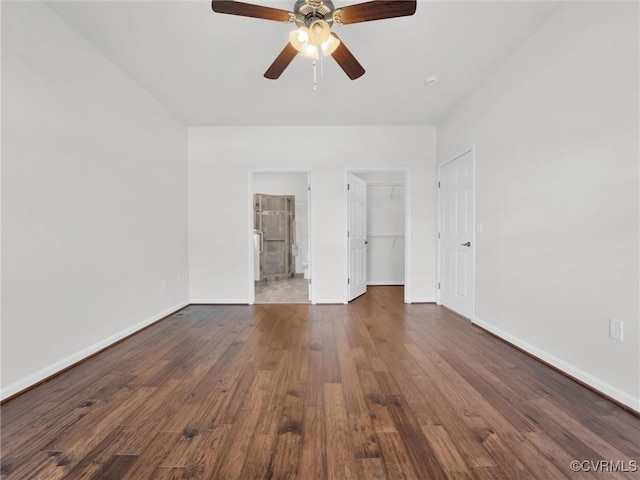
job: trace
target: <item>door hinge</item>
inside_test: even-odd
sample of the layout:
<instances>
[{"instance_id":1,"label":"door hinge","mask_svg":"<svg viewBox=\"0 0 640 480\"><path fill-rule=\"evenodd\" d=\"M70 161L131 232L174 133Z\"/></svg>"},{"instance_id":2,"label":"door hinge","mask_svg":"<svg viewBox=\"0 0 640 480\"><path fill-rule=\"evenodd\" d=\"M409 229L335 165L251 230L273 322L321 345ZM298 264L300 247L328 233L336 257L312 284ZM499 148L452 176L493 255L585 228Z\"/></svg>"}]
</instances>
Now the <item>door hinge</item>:
<instances>
[{"instance_id":1,"label":"door hinge","mask_svg":"<svg viewBox=\"0 0 640 480\"><path fill-rule=\"evenodd\" d=\"M438 183L438 188L440 188L441 184L439 180Z\"/></svg>"},{"instance_id":2,"label":"door hinge","mask_svg":"<svg viewBox=\"0 0 640 480\"><path fill-rule=\"evenodd\" d=\"M350 190L350 184L347 184L347 190Z\"/></svg>"},{"instance_id":3,"label":"door hinge","mask_svg":"<svg viewBox=\"0 0 640 480\"><path fill-rule=\"evenodd\" d=\"M441 238L440 233L439 231L438 233L438 239L440 239Z\"/></svg>"},{"instance_id":4,"label":"door hinge","mask_svg":"<svg viewBox=\"0 0 640 480\"><path fill-rule=\"evenodd\" d=\"M347 236L349 239L350 235L350 233L348 230L347 232Z\"/></svg>"},{"instance_id":5,"label":"door hinge","mask_svg":"<svg viewBox=\"0 0 640 480\"><path fill-rule=\"evenodd\" d=\"M310 185L309 187L308 185L308 191L312 190L311 189Z\"/></svg>"},{"instance_id":6,"label":"door hinge","mask_svg":"<svg viewBox=\"0 0 640 480\"><path fill-rule=\"evenodd\" d=\"M442 288L440 286L440 282L438 282L438 289Z\"/></svg>"},{"instance_id":7,"label":"door hinge","mask_svg":"<svg viewBox=\"0 0 640 480\"><path fill-rule=\"evenodd\" d=\"M350 284L350 278L348 278L348 284Z\"/></svg>"}]
</instances>

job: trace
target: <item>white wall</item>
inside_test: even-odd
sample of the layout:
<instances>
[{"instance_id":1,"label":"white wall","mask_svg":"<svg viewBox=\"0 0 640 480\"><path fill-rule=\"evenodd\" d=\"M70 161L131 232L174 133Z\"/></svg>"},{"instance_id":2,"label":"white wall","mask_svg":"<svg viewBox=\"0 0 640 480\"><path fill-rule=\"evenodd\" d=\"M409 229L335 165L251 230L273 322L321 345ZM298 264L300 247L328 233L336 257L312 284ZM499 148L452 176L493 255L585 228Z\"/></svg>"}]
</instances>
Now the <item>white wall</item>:
<instances>
[{"instance_id":1,"label":"white wall","mask_svg":"<svg viewBox=\"0 0 640 480\"><path fill-rule=\"evenodd\" d=\"M247 303L249 296L249 252L252 247L248 225L248 169L307 170L311 172L312 286L314 303L346 302L346 169L410 168L411 238L410 301L435 301L436 255L435 129L431 127L351 127L222 127L189 129L189 243L190 293L192 302L226 302Z\"/></svg>"},{"instance_id":2,"label":"white wall","mask_svg":"<svg viewBox=\"0 0 640 480\"><path fill-rule=\"evenodd\" d=\"M308 184L308 174L304 173L277 173L255 172L252 179L252 187L253 193L260 193L272 195L291 195L295 196L295 236L297 251L294 247L294 273L303 273L302 261L308 259L308 192L307 188Z\"/></svg>"},{"instance_id":3,"label":"white wall","mask_svg":"<svg viewBox=\"0 0 640 480\"><path fill-rule=\"evenodd\" d=\"M187 301L187 216L186 173L187 131L175 117L42 4L33 2L2 3L2 258L2 397L9 396L179 307Z\"/></svg>"},{"instance_id":4,"label":"white wall","mask_svg":"<svg viewBox=\"0 0 640 480\"><path fill-rule=\"evenodd\" d=\"M438 127L438 160L445 161L474 143L476 150L476 219L483 224L483 233L477 235L475 321L635 409L640 409L639 213L638 78L639 66L638 3L567 3ZM624 343L609 338L609 317L624 320Z\"/></svg>"}]
</instances>

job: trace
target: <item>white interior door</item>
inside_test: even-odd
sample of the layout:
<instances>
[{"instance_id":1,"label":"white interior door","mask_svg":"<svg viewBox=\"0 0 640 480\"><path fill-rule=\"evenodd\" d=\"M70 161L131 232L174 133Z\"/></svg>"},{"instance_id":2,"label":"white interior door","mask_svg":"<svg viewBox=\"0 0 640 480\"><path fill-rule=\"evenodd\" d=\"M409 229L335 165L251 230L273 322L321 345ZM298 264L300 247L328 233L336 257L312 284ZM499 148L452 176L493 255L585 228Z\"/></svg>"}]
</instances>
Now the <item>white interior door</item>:
<instances>
[{"instance_id":1,"label":"white interior door","mask_svg":"<svg viewBox=\"0 0 640 480\"><path fill-rule=\"evenodd\" d=\"M367 288L366 277L366 246L368 242L366 240L366 203L367 185L365 181L349 173L348 178L348 243L349 259L348 300L350 301L366 292Z\"/></svg>"},{"instance_id":2,"label":"white interior door","mask_svg":"<svg viewBox=\"0 0 640 480\"><path fill-rule=\"evenodd\" d=\"M441 263L440 300L443 305L471 319L473 314L474 249L472 244L473 238L473 204L474 200L473 183L473 164L471 151L441 167L440 178L441 221Z\"/></svg>"}]
</instances>

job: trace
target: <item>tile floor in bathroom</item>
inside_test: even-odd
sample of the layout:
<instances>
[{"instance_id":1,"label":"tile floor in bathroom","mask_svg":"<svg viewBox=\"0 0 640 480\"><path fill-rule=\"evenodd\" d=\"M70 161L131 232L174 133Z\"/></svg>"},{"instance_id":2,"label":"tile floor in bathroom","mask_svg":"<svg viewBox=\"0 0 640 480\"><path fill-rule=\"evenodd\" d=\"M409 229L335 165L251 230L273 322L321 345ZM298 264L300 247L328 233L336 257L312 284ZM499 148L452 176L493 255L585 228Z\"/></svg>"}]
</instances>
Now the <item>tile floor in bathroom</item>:
<instances>
[{"instance_id":1,"label":"tile floor in bathroom","mask_svg":"<svg viewBox=\"0 0 640 480\"><path fill-rule=\"evenodd\" d=\"M266 303L309 303L308 290L308 280L303 278L291 278L282 280L263 282L255 282L255 304Z\"/></svg>"}]
</instances>

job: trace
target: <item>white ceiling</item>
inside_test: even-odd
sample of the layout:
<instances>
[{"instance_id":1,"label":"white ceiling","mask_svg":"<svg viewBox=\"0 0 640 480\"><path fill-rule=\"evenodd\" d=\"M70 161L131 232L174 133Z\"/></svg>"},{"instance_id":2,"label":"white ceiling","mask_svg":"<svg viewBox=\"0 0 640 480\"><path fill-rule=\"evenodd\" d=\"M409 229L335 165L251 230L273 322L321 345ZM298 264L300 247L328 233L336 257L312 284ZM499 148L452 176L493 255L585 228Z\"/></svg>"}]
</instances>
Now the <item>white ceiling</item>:
<instances>
[{"instance_id":1,"label":"white ceiling","mask_svg":"<svg viewBox=\"0 0 640 480\"><path fill-rule=\"evenodd\" d=\"M278 80L265 80L263 73L285 45L291 24L213 13L209 1L59 1L48 3L55 12L136 81L191 126L256 125L386 125L435 124L497 65L540 26L558 7L558 2L495 1L441 1L419 0L415 16L333 27L366 70L366 75L352 82L330 57L325 59L317 90L313 89L312 61L298 56ZM251 2L291 10L295 0L254 0ZM425 88L424 79L436 74L441 82L436 88ZM337 7L360 1L334 0Z\"/></svg>"}]
</instances>

